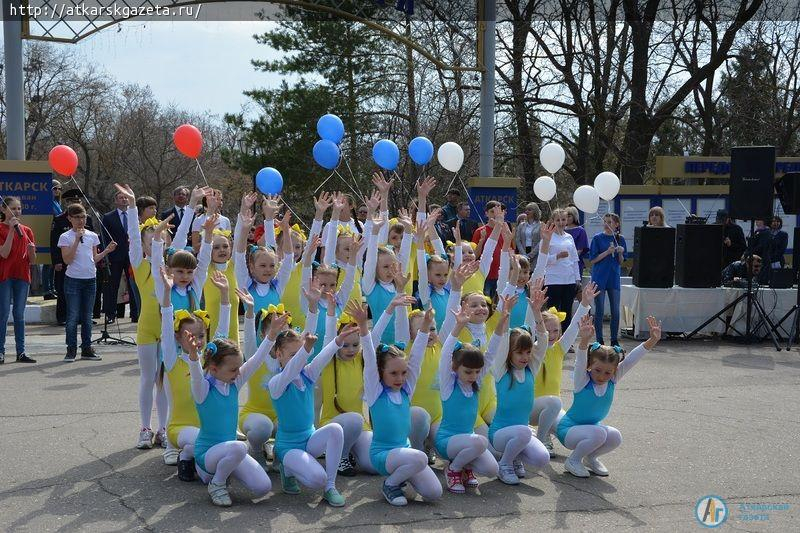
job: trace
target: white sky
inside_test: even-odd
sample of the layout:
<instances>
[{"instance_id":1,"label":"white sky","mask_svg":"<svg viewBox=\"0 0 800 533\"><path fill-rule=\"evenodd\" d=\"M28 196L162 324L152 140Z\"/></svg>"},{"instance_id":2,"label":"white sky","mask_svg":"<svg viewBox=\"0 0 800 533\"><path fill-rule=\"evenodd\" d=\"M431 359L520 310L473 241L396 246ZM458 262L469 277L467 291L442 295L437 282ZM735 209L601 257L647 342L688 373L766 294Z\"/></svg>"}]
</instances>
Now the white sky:
<instances>
[{"instance_id":1,"label":"white sky","mask_svg":"<svg viewBox=\"0 0 800 533\"><path fill-rule=\"evenodd\" d=\"M237 112L250 100L241 93L248 89L274 87L280 84L282 76L271 73L257 72L250 63L252 58L273 59L279 54L266 46L257 44L251 35L265 32L271 22L157 22L131 21L104 30L75 45L58 45L73 46L90 62L97 65L121 82L133 82L150 86L156 98L164 104L174 103L184 110L200 112L209 111L220 116L226 112Z\"/></svg>"}]
</instances>

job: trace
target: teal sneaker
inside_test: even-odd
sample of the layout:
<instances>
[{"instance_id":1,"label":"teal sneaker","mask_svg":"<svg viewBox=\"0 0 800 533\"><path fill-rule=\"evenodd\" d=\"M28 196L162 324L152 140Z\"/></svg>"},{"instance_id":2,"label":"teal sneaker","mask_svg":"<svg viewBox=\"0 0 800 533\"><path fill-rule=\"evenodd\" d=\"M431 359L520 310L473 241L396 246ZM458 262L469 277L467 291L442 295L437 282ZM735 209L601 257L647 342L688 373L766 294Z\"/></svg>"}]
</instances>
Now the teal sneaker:
<instances>
[{"instance_id":1,"label":"teal sneaker","mask_svg":"<svg viewBox=\"0 0 800 533\"><path fill-rule=\"evenodd\" d=\"M301 491L299 485L295 477L291 476L286 476L283 465L281 462L279 469L280 476L283 492L293 495L298 495Z\"/></svg>"},{"instance_id":2,"label":"teal sneaker","mask_svg":"<svg viewBox=\"0 0 800 533\"><path fill-rule=\"evenodd\" d=\"M331 506L336 507L341 507L345 505L345 501L344 497L340 494L336 488L330 488L325 491L323 497Z\"/></svg>"}]
</instances>

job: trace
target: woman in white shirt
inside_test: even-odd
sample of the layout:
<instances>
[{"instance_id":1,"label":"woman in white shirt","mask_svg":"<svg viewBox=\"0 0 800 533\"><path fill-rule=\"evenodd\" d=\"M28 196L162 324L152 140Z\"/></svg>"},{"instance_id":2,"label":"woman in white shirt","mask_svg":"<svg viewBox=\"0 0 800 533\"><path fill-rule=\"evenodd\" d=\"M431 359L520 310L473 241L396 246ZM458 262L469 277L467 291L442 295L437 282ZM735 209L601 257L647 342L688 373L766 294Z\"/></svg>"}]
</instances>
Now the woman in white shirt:
<instances>
[{"instance_id":1,"label":"woman in white shirt","mask_svg":"<svg viewBox=\"0 0 800 533\"><path fill-rule=\"evenodd\" d=\"M531 279L535 279L543 275L547 289L548 304L554 306L559 311L565 313L565 317L562 323L562 331L566 330L571 320L572 314L572 305L581 283L577 250L572 236L566 232L568 217L565 209L558 208L552 212L551 221L555 226L549 243L549 247L545 246L545 227L541 227L542 239L539 246L539 256Z\"/></svg>"}]
</instances>

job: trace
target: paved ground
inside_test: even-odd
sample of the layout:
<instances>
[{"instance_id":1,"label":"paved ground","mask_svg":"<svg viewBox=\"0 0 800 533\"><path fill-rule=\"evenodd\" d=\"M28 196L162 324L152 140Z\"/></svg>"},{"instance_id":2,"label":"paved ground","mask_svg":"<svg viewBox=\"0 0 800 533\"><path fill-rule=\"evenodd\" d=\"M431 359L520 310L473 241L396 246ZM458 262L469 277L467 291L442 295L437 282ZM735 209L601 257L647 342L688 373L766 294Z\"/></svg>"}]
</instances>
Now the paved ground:
<instances>
[{"instance_id":1,"label":"paved ground","mask_svg":"<svg viewBox=\"0 0 800 533\"><path fill-rule=\"evenodd\" d=\"M0 501L3 530L122 531L141 529L157 531L212 530L225 528L293 531L346 528L357 531L392 530L490 530L503 528L593 530L616 528L664 531L701 530L693 515L694 505L703 495L716 494L727 501L731 516L722 527L748 531L795 531L800 518L800 461L798 397L800 382L800 351L777 353L767 346L745 347L712 340L665 341L626 378L618 393L609 423L619 428L625 438L621 449L606 458L611 477L580 480L563 473L563 448L547 470L514 489L489 480L474 494L458 496L448 494L437 504L414 503L403 509L390 508L379 496L379 479L363 476L338 482L349 503L342 511L325 506L314 493L291 497L278 492L254 503L240 487L233 488L235 506L224 512L211 506L203 486L178 482L173 469L164 466L158 450L141 452L132 448L138 431L137 388L138 372L134 347L100 346L103 362L63 363L63 330L45 326L29 327L28 353L40 359L37 365L7 363L0 368L0 431L4 435L0 449ZM789 504L788 510L767 512L767 520L746 520L741 504ZM121 330L131 336L130 324ZM764 513L747 513L751 519Z\"/></svg>"}]
</instances>

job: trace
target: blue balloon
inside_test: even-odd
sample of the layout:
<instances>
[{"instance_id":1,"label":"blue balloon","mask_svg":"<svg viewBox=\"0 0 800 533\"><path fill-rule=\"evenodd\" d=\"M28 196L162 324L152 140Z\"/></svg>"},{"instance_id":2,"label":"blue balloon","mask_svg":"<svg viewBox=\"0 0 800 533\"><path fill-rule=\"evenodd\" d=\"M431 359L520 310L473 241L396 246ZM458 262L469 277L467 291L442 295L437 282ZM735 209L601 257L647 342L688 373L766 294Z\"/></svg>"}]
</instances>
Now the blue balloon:
<instances>
[{"instance_id":1,"label":"blue balloon","mask_svg":"<svg viewBox=\"0 0 800 533\"><path fill-rule=\"evenodd\" d=\"M256 186L260 192L266 195L276 195L281 193L283 186L283 179L279 171L271 167L265 167L258 171L256 175Z\"/></svg>"},{"instance_id":2,"label":"blue balloon","mask_svg":"<svg viewBox=\"0 0 800 533\"><path fill-rule=\"evenodd\" d=\"M386 170L394 170L397 168L399 161L399 150L397 146L393 141L382 139L375 144L373 148L373 158L380 167Z\"/></svg>"},{"instance_id":3,"label":"blue balloon","mask_svg":"<svg viewBox=\"0 0 800 533\"><path fill-rule=\"evenodd\" d=\"M312 151L314 159L319 165L326 169L331 170L338 166L340 157L340 149L332 140L322 139L315 144Z\"/></svg>"},{"instance_id":4,"label":"blue balloon","mask_svg":"<svg viewBox=\"0 0 800 533\"><path fill-rule=\"evenodd\" d=\"M320 137L324 140L329 140L337 144L340 143L343 138L345 131L342 120L338 116L331 114L326 114L319 118L317 125L317 131Z\"/></svg>"},{"instance_id":5,"label":"blue balloon","mask_svg":"<svg viewBox=\"0 0 800 533\"><path fill-rule=\"evenodd\" d=\"M421 136L415 138L409 143L408 148L409 155L414 162L419 165L424 165L430 162L434 153L434 147L431 141L425 137Z\"/></svg>"}]
</instances>

